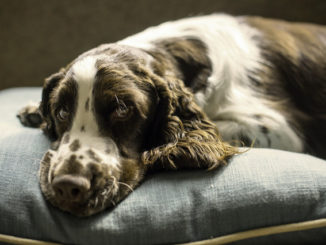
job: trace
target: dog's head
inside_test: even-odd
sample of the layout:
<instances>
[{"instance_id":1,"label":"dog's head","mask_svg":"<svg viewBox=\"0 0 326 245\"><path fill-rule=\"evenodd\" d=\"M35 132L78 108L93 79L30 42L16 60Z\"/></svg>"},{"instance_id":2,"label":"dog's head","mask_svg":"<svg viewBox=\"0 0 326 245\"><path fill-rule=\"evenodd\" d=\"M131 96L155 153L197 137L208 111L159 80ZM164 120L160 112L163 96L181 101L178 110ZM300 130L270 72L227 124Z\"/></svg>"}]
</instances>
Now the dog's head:
<instances>
[{"instance_id":1,"label":"dog's head","mask_svg":"<svg viewBox=\"0 0 326 245\"><path fill-rule=\"evenodd\" d=\"M80 216L91 215L117 203L129 193L142 179L148 167L155 166L159 168L214 168L237 151L233 148L222 142L215 127L195 103L191 92L186 88L182 80L185 76L177 67L177 60L169 62L164 61L164 54L155 51L151 52L120 45L113 44L96 49L79 57L66 68L48 78L45 83L40 108L45 124L45 130L57 143L57 148L46 153L41 163L40 180L42 190L46 198L54 205L64 210Z\"/></svg>"}]
</instances>

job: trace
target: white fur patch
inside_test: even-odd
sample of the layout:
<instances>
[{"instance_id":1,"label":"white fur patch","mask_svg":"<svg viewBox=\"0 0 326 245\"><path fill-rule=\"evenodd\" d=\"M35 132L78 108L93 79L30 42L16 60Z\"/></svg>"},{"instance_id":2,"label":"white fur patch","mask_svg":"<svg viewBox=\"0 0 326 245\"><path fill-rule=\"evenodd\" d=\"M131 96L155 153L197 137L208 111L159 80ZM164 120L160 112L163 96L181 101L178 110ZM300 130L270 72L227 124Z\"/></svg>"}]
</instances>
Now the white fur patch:
<instances>
[{"instance_id":1,"label":"white fur patch","mask_svg":"<svg viewBox=\"0 0 326 245\"><path fill-rule=\"evenodd\" d=\"M94 82L95 76L97 72L96 65L96 61L97 61L96 57L92 56L88 56L78 61L72 66L72 70L74 74L74 78L78 81L78 84L91 84Z\"/></svg>"},{"instance_id":2,"label":"white fur patch","mask_svg":"<svg viewBox=\"0 0 326 245\"><path fill-rule=\"evenodd\" d=\"M88 56L77 62L73 65L72 70L74 79L78 85L78 99L76 111L71 131L73 134L80 133L82 127L90 134L98 136L98 128L93 111L90 108L87 112L85 104L86 104L88 100L89 107L93 101L92 91L95 80L96 72L97 74L96 63L97 59L93 56Z\"/></svg>"}]
</instances>

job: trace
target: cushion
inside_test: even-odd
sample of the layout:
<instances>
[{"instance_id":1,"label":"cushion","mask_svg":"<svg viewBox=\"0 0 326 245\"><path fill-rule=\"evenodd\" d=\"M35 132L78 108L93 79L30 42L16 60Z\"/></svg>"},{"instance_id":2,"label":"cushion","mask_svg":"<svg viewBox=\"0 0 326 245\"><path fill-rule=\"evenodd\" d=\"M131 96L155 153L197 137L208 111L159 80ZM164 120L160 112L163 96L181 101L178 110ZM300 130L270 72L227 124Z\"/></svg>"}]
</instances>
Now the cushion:
<instances>
[{"instance_id":1,"label":"cushion","mask_svg":"<svg viewBox=\"0 0 326 245\"><path fill-rule=\"evenodd\" d=\"M35 244L35 240L66 244L173 244L194 242L191 244L219 244L233 242L237 244L322 244L326 239L326 161L308 155L268 149L253 149L232 158L226 166L214 171L199 170L162 172L148 175L143 183L116 207L87 218L78 218L53 207L44 199L40 190L37 176L40 159L49 146L49 141L40 130L22 127L16 117L16 112L30 101L38 101L41 96L41 88L17 88L0 91L0 243L8 243Z\"/></svg>"}]
</instances>

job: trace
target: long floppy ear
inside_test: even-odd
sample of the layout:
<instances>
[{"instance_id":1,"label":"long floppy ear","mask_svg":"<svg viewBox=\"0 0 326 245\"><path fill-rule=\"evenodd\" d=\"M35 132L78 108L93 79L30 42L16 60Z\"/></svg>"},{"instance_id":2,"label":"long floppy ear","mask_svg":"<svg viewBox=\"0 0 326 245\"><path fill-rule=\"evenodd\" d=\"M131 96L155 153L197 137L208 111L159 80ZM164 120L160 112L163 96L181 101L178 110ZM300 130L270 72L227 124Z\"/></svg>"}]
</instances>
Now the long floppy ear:
<instances>
[{"instance_id":1,"label":"long floppy ear","mask_svg":"<svg viewBox=\"0 0 326 245\"><path fill-rule=\"evenodd\" d=\"M152 140L152 148L144 152L142 156L143 162L148 165L153 165L157 167L177 169L178 168L205 168L212 169L218 167L221 163L225 163L225 160L238 152L236 148L222 141L222 140L215 125L211 122L199 107L195 104L192 93L185 87L182 81L175 78L163 78L156 77L154 81L160 101L156 113L156 119L153 128L156 128L156 133L151 134Z\"/></svg>"},{"instance_id":2,"label":"long floppy ear","mask_svg":"<svg viewBox=\"0 0 326 245\"><path fill-rule=\"evenodd\" d=\"M40 111L44 121L43 125L41 125L41 127L45 134L48 135L51 140L56 140L57 138L57 134L55 128L54 120L51 114L50 102L50 98L51 94L53 91L58 85L60 81L64 76L64 69L61 69L58 73L52 74L50 77L46 78L44 84L42 94L42 100L40 104Z\"/></svg>"}]
</instances>

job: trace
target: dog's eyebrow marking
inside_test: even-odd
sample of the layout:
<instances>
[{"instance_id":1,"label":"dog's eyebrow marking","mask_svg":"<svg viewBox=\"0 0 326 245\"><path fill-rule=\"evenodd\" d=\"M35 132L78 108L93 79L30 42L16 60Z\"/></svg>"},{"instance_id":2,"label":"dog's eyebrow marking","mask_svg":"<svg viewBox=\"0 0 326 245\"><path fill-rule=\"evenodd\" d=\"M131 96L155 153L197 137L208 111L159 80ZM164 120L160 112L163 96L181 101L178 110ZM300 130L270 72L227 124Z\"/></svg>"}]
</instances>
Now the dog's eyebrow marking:
<instances>
[{"instance_id":1,"label":"dog's eyebrow marking","mask_svg":"<svg viewBox=\"0 0 326 245\"><path fill-rule=\"evenodd\" d=\"M88 111L89 109L89 97L88 97L85 104L85 110Z\"/></svg>"},{"instance_id":2,"label":"dog's eyebrow marking","mask_svg":"<svg viewBox=\"0 0 326 245\"><path fill-rule=\"evenodd\" d=\"M73 152L78 150L80 147L80 143L78 139L75 139L70 145L69 147L72 152L73 150Z\"/></svg>"}]
</instances>

